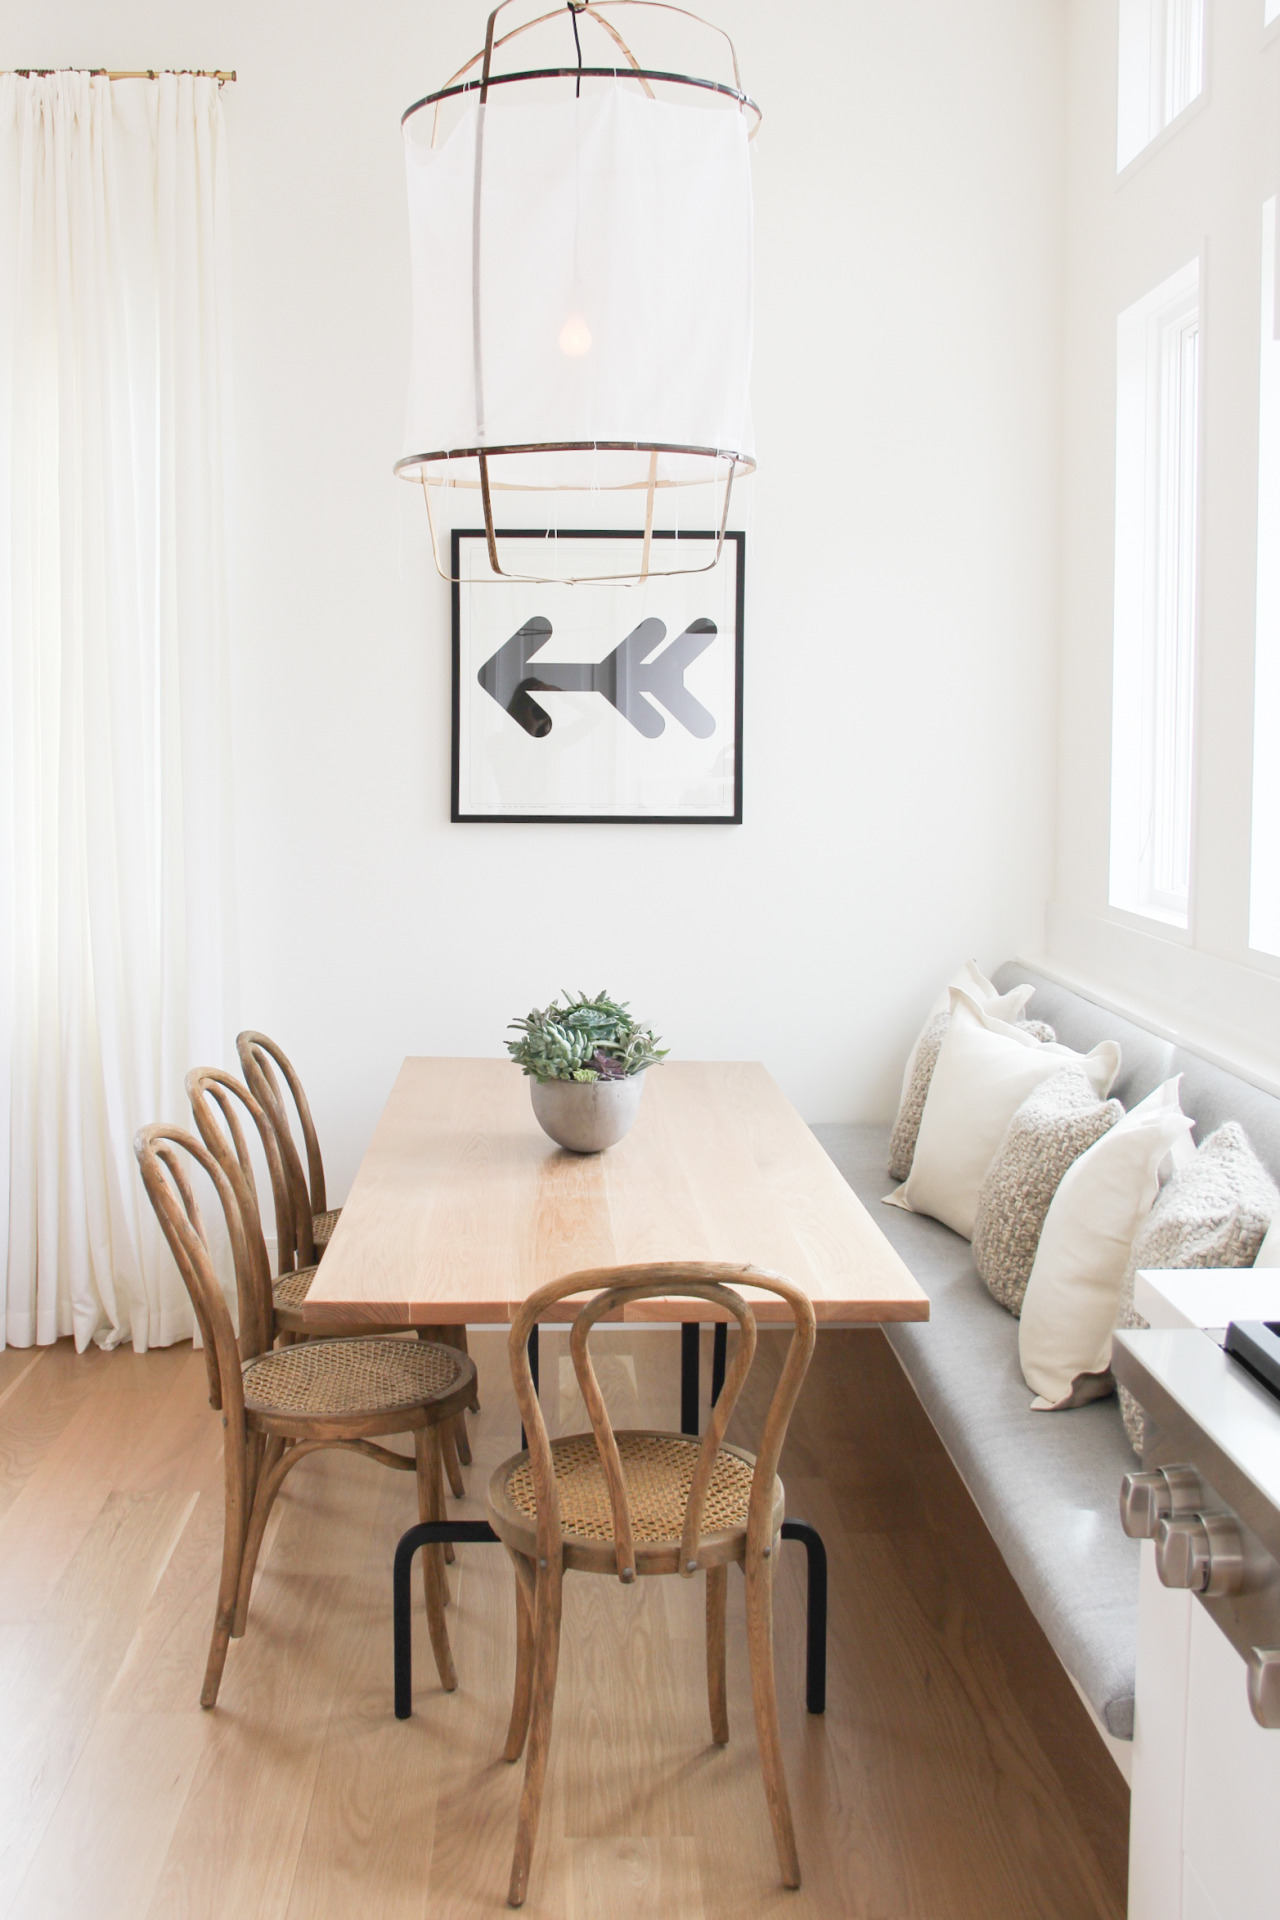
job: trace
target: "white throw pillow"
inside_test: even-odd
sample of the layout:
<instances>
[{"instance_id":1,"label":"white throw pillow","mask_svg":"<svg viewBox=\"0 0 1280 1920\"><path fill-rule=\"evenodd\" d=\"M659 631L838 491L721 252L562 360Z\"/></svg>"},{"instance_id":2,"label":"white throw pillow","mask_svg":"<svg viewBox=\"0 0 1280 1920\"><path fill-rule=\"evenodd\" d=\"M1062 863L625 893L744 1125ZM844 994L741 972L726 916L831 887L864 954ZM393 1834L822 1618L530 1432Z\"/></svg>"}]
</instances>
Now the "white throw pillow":
<instances>
[{"instance_id":1,"label":"white throw pillow","mask_svg":"<svg viewBox=\"0 0 1280 1920\"><path fill-rule=\"evenodd\" d=\"M972 960L968 960L952 981L942 988L932 1004L908 1056L903 1077L900 1106L910 1090L917 1051L936 1017L950 1012L952 988L965 991L973 1001L993 1016L1012 1022L1018 1019L1034 991L1033 986L1021 983L1002 995Z\"/></svg>"},{"instance_id":2,"label":"white throw pillow","mask_svg":"<svg viewBox=\"0 0 1280 1920\"><path fill-rule=\"evenodd\" d=\"M1100 1100L1106 1097L1120 1067L1120 1049L1115 1042L1103 1042L1084 1056L1057 1042L1043 1042L1025 1030L988 1014L963 988L950 988L951 1017L931 1079L908 1180L887 1199L903 1209L931 1215L971 1239L981 1187L1015 1111L1041 1083L1070 1064L1081 1067Z\"/></svg>"},{"instance_id":3,"label":"white throw pillow","mask_svg":"<svg viewBox=\"0 0 1280 1920\"><path fill-rule=\"evenodd\" d=\"M937 997L907 1059L897 1115L890 1137L888 1172L899 1181L905 1181L910 1173L922 1113L939 1048L950 1018L950 988L961 988L990 1015L1016 1023L1034 989L1028 984L1019 984L1002 996L971 959ZM1038 1035L1042 1039L1054 1039L1053 1031L1047 1028Z\"/></svg>"},{"instance_id":4,"label":"white throw pillow","mask_svg":"<svg viewBox=\"0 0 1280 1920\"><path fill-rule=\"evenodd\" d=\"M1179 1075L1165 1083L1124 1116L1068 1169L1048 1210L1025 1295L1019 1325L1019 1353L1024 1378L1037 1396L1034 1409L1056 1411L1111 1392L1111 1343L1130 1247L1158 1194L1161 1163L1187 1144L1193 1121L1179 1108Z\"/></svg>"}]
</instances>

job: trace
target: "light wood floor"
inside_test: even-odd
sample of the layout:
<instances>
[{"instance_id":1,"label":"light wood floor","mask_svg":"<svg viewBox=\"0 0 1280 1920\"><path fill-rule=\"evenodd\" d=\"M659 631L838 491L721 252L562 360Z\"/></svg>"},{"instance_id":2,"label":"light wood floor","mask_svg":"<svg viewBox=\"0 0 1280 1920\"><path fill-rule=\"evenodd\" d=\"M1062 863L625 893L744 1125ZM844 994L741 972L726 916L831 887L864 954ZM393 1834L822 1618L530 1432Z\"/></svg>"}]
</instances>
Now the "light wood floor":
<instances>
[{"instance_id":1,"label":"light wood floor","mask_svg":"<svg viewBox=\"0 0 1280 1920\"><path fill-rule=\"evenodd\" d=\"M213 1603L221 1524L220 1424L206 1404L203 1359L189 1348L76 1356L67 1340L50 1349L0 1352L0 1916L12 1920L417 1920L502 1912L520 1775L498 1759L512 1676L513 1601L507 1560L498 1548L459 1548L450 1621L461 1687L451 1698L436 1690L415 1578L415 1714L406 1724L391 1717L390 1561L396 1535L415 1518L413 1480L357 1459L323 1455L297 1469L272 1521L245 1640L232 1645L218 1709L197 1708ZM821 1526L831 1554L831 1667L826 1718L803 1712L803 1549L783 1549L776 1638L786 1746L805 1883L797 1895L780 1888L756 1761L741 1623L741 1580L730 1581L730 1748L711 1747L705 1702L701 1582L570 1579L550 1783L526 1913L558 1920L778 1915L875 1920L1070 1920L1123 1915L1127 1802L1123 1784L1015 1589L879 1333L823 1333L784 1461L789 1510ZM678 1425L675 1334L608 1331L598 1349L610 1409L622 1424ZM473 1336L483 1395L466 1511L480 1515L488 1470L517 1444L502 1333ZM577 1426L561 1335L544 1336L543 1396L551 1425Z\"/></svg>"}]
</instances>

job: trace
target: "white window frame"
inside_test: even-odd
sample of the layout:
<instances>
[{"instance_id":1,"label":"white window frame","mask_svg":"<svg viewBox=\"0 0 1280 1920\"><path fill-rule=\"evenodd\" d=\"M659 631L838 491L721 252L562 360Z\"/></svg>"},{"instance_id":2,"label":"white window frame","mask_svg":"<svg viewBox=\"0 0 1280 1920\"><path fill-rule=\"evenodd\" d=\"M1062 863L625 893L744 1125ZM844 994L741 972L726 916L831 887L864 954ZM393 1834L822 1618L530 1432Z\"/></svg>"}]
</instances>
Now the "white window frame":
<instances>
[{"instance_id":1,"label":"white window frame","mask_svg":"<svg viewBox=\"0 0 1280 1920\"><path fill-rule=\"evenodd\" d=\"M1259 441L1252 818L1250 861L1249 947L1256 952L1280 958L1280 754L1276 753L1280 735L1280 329L1280 289L1277 285L1276 198L1264 204L1262 231L1259 392Z\"/></svg>"},{"instance_id":2,"label":"white window frame","mask_svg":"<svg viewBox=\"0 0 1280 1920\"><path fill-rule=\"evenodd\" d=\"M1207 0L1118 0L1117 172L1129 166L1160 134L1192 106L1205 92Z\"/></svg>"},{"instance_id":3,"label":"white window frame","mask_svg":"<svg viewBox=\"0 0 1280 1920\"><path fill-rule=\"evenodd\" d=\"M1117 324L1116 472L1110 883L1110 906L1174 928L1189 929L1193 844L1195 753L1195 688L1199 601L1201 387L1200 260L1196 258L1121 314Z\"/></svg>"}]
</instances>

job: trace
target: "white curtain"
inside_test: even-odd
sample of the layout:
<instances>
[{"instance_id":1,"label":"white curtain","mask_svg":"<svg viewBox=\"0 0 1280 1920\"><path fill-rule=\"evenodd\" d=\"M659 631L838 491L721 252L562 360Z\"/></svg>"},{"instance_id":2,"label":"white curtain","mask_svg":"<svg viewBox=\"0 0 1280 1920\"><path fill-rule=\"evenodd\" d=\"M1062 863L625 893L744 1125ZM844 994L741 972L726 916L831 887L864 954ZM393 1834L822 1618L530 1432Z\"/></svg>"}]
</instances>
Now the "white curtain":
<instances>
[{"instance_id":1,"label":"white curtain","mask_svg":"<svg viewBox=\"0 0 1280 1920\"><path fill-rule=\"evenodd\" d=\"M226 525L230 329L226 136L217 82L185 75L126 82L65 73L0 79L0 919L0 1071L7 1067L7 1222L0 1218L0 1253L7 1254L0 1344L46 1343L72 1333L78 1344L168 1344L193 1332L187 1295L150 1214L131 1150L135 1129L156 1118L189 1123L182 1078L189 1065L223 1060L233 1008Z\"/></svg>"}]
</instances>

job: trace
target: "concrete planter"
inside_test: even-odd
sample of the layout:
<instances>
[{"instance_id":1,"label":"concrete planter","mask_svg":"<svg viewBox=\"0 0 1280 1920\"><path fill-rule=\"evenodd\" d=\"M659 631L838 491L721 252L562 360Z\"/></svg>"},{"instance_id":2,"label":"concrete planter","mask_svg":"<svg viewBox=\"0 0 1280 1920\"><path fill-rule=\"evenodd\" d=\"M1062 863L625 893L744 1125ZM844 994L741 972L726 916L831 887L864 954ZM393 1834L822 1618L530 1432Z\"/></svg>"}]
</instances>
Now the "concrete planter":
<instances>
[{"instance_id":1,"label":"concrete planter","mask_svg":"<svg viewBox=\"0 0 1280 1920\"><path fill-rule=\"evenodd\" d=\"M646 1076L643 1072L621 1079L590 1082L556 1081L540 1082L532 1077L530 1083L533 1112L543 1130L561 1146L581 1154L599 1153L623 1138L635 1122Z\"/></svg>"}]
</instances>

